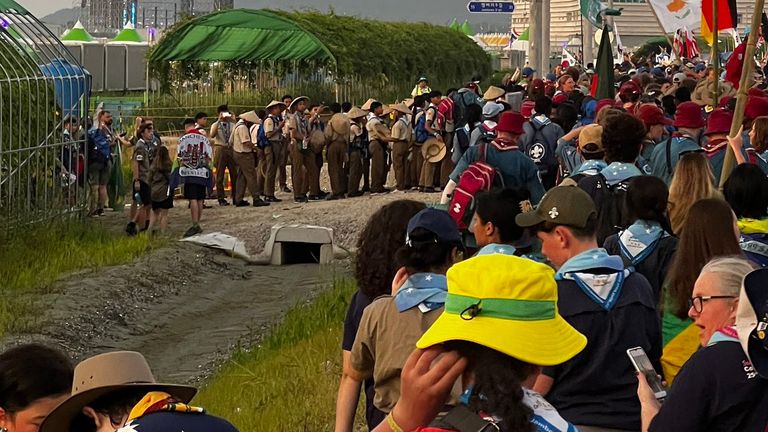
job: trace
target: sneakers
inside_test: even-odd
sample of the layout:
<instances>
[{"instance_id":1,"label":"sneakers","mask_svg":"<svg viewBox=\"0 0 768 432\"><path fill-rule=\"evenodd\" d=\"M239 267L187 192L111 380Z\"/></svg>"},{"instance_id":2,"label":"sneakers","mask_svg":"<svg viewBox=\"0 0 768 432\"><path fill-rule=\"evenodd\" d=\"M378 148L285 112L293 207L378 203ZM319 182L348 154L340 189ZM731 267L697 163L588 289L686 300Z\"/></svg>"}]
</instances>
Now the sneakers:
<instances>
[{"instance_id":1,"label":"sneakers","mask_svg":"<svg viewBox=\"0 0 768 432\"><path fill-rule=\"evenodd\" d=\"M256 207L263 207L268 206L271 204L268 202L266 202L260 199L258 199L254 201L253 206Z\"/></svg>"},{"instance_id":2,"label":"sneakers","mask_svg":"<svg viewBox=\"0 0 768 432\"><path fill-rule=\"evenodd\" d=\"M224 199L219 199L218 202L219 206L228 206L230 205L229 202Z\"/></svg>"},{"instance_id":3,"label":"sneakers","mask_svg":"<svg viewBox=\"0 0 768 432\"><path fill-rule=\"evenodd\" d=\"M287 187L287 184L286 186L282 186L281 190L283 191L281 192L288 193L292 193L292 191L291 189Z\"/></svg>"},{"instance_id":4,"label":"sneakers","mask_svg":"<svg viewBox=\"0 0 768 432\"><path fill-rule=\"evenodd\" d=\"M195 235L203 232L202 228L197 224L191 226L184 234L183 236L186 237L194 236Z\"/></svg>"},{"instance_id":5,"label":"sneakers","mask_svg":"<svg viewBox=\"0 0 768 432\"><path fill-rule=\"evenodd\" d=\"M136 223L130 221L127 225L125 230L128 236L134 236L138 234Z\"/></svg>"},{"instance_id":6,"label":"sneakers","mask_svg":"<svg viewBox=\"0 0 768 432\"><path fill-rule=\"evenodd\" d=\"M243 200L236 203L235 204L236 207L245 207L250 206L250 203L247 201Z\"/></svg>"},{"instance_id":7,"label":"sneakers","mask_svg":"<svg viewBox=\"0 0 768 432\"><path fill-rule=\"evenodd\" d=\"M264 196L263 201L270 203L277 203L282 202L282 200L277 198L274 196Z\"/></svg>"}]
</instances>

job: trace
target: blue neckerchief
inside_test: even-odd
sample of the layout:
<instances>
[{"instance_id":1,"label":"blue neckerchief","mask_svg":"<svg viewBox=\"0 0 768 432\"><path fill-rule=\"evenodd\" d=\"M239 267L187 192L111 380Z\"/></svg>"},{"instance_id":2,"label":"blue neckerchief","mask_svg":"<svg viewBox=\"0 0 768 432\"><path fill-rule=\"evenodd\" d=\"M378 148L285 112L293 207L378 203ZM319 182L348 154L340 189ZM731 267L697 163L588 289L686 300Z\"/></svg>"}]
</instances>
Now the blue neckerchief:
<instances>
[{"instance_id":1,"label":"blue neckerchief","mask_svg":"<svg viewBox=\"0 0 768 432\"><path fill-rule=\"evenodd\" d=\"M516 251L516 247L509 245L492 243L485 246L479 250L476 254L476 256L496 254L510 255L514 255Z\"/></svg>"},{"instance_id":2,"label":"blue neckerchief","mask_svg":"<svg viewBox=\"0 0 768 432\"><path fill-rule=\"evenodd\" d=\"M624 181L629 178L643 175L639 168L634 165L635 164L618 162L613 162L601 171L601 174L605 177L607 185L613 185Z\"/></svg>"},{"instance_id":3,"label":"blue neckerchief","mask_svg":"<svg viewBox=\"0 0 768 432\"><path fill-rule=\"evenodd\" d=\"M658 222L652 221L639 220L623 231L619 232L618 236L620 248L622 255L628 259L634 267L638 265L654 251L660 239L668 235Z\"/></svg>"},{"instance_id":4,"label":"blue neckerchief","mask_svg":"<svg viewBox=\"0 0 768 432\"><path fill-rule=\"evenodd\" d=\"M716 344L720 342L733 342L740 343L740 340L736 337L732 335L727 334L729 331L728 327L714 332L707 344L707 346L711 346ZM730 333L736 333L736 327L730 327Z\"/></svg>"},{"instance_id":5,"label":"blue neckerchief","mask_svg":"<svg viewBox=\"0 0 768 432\"><path fill-rule=\"evenodd\" d=\"M581 174L586 173L589 175L594 175L599 173L603 170L608 166L606 162L602 160L585 160L573 174ZM588 173L589 171L593 171L593 173Z\"/></svg>"},{"instance_id":6,"label":"blue neckerchief","mask_svg":"<svg viewBox=\"0 0 768 432\"><path fill-rule=\"evenodd\" d=\"M568 260L558 271L555 276L555 280L573 280L584 293L603 308L610 311L618 300L625 278L630 274L630 270L625 270L621 257L609 255L604 248L596 248L584 252ZM611 270L611 272L603 272L599 275L587 271L596 269Z\"/></svg>"},{"instance_id":7,"label":"blue neckerchief","mask_svg":"<svg viewBox=\"0 0 768 432\"><path fill-rule=\"evenodd\" d=\"M398 291L395 297L395 302L399 312L403 312L410 309L423 304L425 308L431 311L443 306L445 302L447 294L447 279L445 275L430 273L417 273L410 276Z\"/></svg>"}]
</instances>

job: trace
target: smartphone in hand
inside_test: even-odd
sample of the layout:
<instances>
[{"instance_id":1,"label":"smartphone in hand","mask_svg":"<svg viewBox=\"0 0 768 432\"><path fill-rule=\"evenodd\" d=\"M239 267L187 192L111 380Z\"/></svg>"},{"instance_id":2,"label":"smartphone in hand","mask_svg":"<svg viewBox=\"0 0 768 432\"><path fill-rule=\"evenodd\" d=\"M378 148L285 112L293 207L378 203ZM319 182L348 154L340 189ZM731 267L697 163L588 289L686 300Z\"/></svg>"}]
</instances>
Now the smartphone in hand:
<instances>
[{"instance_id":1,"label":"smartphone in hand","mask_svg":"<svg viewBox=\"0 0 768 432\"><path fill-rule=\"evenodd\" d=\"M626 351L634 367L639 373L643 373L655 396L659 400L665 399L667 394L666 390L646 353L642 347L634 347L636 348L631 348Z\"/></svg>"}]
</instances>

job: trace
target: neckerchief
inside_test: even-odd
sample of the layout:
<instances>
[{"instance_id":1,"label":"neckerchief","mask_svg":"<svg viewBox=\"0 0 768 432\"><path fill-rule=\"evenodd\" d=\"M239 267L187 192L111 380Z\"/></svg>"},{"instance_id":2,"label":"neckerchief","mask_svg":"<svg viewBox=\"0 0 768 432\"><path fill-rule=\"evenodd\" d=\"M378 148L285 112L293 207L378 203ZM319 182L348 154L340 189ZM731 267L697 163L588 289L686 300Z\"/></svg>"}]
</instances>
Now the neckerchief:
<instances>
[{"instance_id":1,"label":"neckerchief","mask_svg":"<svg viewBox=\"0 0 768 432\"><path fill-rule=\"evenodd\" d=\"M707 346L711 346L716 344L720 342L735 342L740 343L737 331L735 326L731 326L727 327L724 327L714 332L707 344Z\"/></svg>"},{"instance_id":2,"label":"neckerchief","mask_svg":"<svg viewBox=\"0 0 768 432\"><path fill-rule=\"evenodd\" d=\"M516 249L515 247L510 245L492 243L485 246L478 251L475 256L488 255L494 254L511 255L515 255Z\"/></svg>"},{"instance_id":3,"label":"neckerchief","mask_svg":"<svg viewBox=\"0 0 768 432\"><path fill-rule=\"evenodd\" d=\"M419 305L419 310L423 313L437 309L444 305L447 294L447 279L445 275L430 273L415 273L409 277L398 291L395 297L395 303L400 313L404 312Z\"/></svg>"},{"instance_id":4,"label":"neckerchief","mask_svg":"<svg viewBox=\"0 0 768 432\"><path fill-rule=\"evenodd\" d=\"M481 127L482 126L486 133L495 133L495 130L497 126L497 123L491 120L486 120L482 123Z\"/></svg>"},{"instance_id":5,"label":"neckerchief","mask_svg":"<svg viewBox=\"0 0 768 432\"><path fill-rule=\"evenodd\" d=\"M501 151L518 150L518 146L516 142L511 141L507 141L500 138L495 138L490 144L498 150Z\"/></svg>"},{"instance_id":6,"label":"neckerchief","mask_svg":"<svg viewBox=\"0 0 768 432\"><path fill-rule=\"evenodd\" d=\"M595 175L599 173L608 166L604 160L598 159L600 160L585 160L574 173L575 174Z\"/></svg>"},{"instance_id":7,"label":"neckerchief","mask_svg":"<svg viewBox=\"0 0 768 432\"><path fill-rule=\"evenodd\" d=\"M768 219L763 219L759 220L747 218L742 218L737 221L738 227L741 233L746 234L759 234L768 233Z\"/></svg>"},{"instance_id":8,"label":"neckerchief","mask_svg":"<svg viewBox=\"0 0 768 432\"><path fill-rule=\"evenodd\" d=\"M726 147L728 143L726 138L717 138L719 139L708 140L708 142L702 147L708 156L713 156L722 149Z\"/></svg>"},{"instance_id":9,"label":"neckerchief","mask_svg":"<svg viewBox=\"0 0 768 432\"><path fill-rule=\"evenodd\" d=\"M618 162L613 162L601 171L601 174L605 177L607 185L613 185L624 181L630 178L643 175L641 171L634 164Z\"/></svg>"},{"instance_id":10,"label":"neckerchief","mask_svg":"<svg viewBox=\"0 0 768 432\"><path fill-rule=\"evenodd\" d=\"M596 248L584 252L571 258L559 269L555 276L555 280L573 280L584 293L604 309L610 311L618 300L625 278L630 274L630 270L625 270L621 257L609 255L604 248ZM588 272L592 270L609 270L611 271L598 274Z\"/></svg>"},{"instance_id":11,"label":"neckerchief","mask_svg":"<svg viewBox=\"0 0 768 432\"><path fill-rule=\"evenodd\" d=\"M134 406L129 415L129 421L137 419L145 415L155 412L163 411L168 412L199 413L205 413L204 409L199 407L194 407L180 402L167 393L159 391L149 392Z\"/></svg>"},{"instance_id":12,"label":"neckerchief","mask_svg":"<svg viewBox=\"0 0 768 432\"><path fill-rule=\"evenodd\" d=\"M576 428L570 423L561 417L557 410L538 393L523 387L524 396L523 403L532 409L533 413L530 420L536 427L536 431L561 432L576 432Z\"/></svg>"},{"instance_id":13,"label":"neckerchief","mask_svg":"<svg viewBox=\"0 0 768 432\"><path fill-rule=\"evenodd\" d=\"M639 264L653 252L661 239L668 235L660 225L659 223L654 221L638 220L625 230L619 233L619 243L622 255L630 261L631 265L635 266Z\"/></svg>"}]
</instances>

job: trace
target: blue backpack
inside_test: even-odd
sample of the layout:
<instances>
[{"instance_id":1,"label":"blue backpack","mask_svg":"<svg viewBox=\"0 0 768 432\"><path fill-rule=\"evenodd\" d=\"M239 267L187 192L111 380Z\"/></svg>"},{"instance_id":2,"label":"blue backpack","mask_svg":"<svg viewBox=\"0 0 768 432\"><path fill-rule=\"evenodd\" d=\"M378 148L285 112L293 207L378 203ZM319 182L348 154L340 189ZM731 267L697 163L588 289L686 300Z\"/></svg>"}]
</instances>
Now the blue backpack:
<instances>
[{"instance_id":1,"label":"blue backpack","mask_svg":"<svg viewBox=\"0 0 768 432\"><path fill-rule=\"evenodd\" d=\"M426 129L426 124L427 110L431 109L435 110L435 122L437 119L437 109L433 107L429 107L422 114L417 121L415 128L415 141L420 144L424 142L432 136Z\"/></svg>"}]
</instances>

